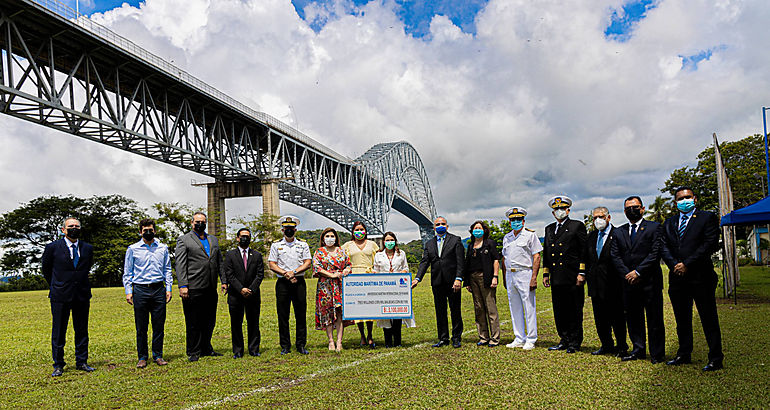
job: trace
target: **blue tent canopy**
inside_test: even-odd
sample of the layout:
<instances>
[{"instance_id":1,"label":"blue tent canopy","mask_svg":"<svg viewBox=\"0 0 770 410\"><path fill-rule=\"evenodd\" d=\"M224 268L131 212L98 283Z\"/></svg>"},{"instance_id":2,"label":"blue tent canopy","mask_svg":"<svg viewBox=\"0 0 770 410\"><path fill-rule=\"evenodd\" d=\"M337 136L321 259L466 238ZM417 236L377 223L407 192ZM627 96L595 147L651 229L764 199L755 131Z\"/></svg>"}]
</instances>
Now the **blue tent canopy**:
<instances>
[{"instance_id":1,"label":"blue tent canopy","mask_svg":"<svg viewBox=\"0 0 770 410\"><path fill-rule=\"evenodd\" d=\"M721 217L721 226L730 225L748 225L770 223L770 196L769 196L751 205L734 211Z\"/></svg>"}]
</instances>

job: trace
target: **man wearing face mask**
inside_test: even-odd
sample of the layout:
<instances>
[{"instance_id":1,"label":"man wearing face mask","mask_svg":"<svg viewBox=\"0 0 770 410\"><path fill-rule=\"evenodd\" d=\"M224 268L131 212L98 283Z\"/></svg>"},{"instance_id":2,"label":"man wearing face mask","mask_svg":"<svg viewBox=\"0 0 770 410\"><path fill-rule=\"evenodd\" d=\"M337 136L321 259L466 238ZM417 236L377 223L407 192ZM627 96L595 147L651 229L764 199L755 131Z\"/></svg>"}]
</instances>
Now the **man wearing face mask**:
<instances>
[{"instance_id":1,"label":"man wearing face mask","mask_svg":"<svg viewBox=\"0 0 770 410\"><path fill-rule=\"evenodd\" d=\"M137 368L146 368L148 359L147 340L148 321L151 315L153 333L152 342L152 352L153 360L157 365L162 366L168 364L163 358L164 327L166 316L166 305L172 298L172 271L168 247L155 238L155 222L151 219L142 219L139 224L142 239L138 242L129 246L125 256L123 282L127 303L134 306L138 360Z\"/></svg>"},{"instance_id":2,"label":"man wearing face mask","mask_svg":"<svg viewBox=\"0 0 770 410\"><path fill-rule=\"evenodd\" d=\"M233 355L235 359L243 357L244 351L244 345L242 324L245 311L247 324L248 352L251 356L259 356L260 339L259 320L261 299L259 288L264 277L264 266L261 253L250 248L251 238L251 231L247 228L241 228L237 233L238 247L226 253L224 263L224 275L229 286L228 299L229 310L231 321L231 332Z\"/></svg>"},{"instance_id":3,"label":"man wearing face mask","mask_svg":"<svg viewBox=\"0 0 770 410\"><path fill-rule=\"evenodd\" d=\"M549 350L564 350L568 353L574 353L579 350L583 339L583 331L582 324L585 293L583 287L585 279L585 258L587 234L583 222L569 219L569 214L572 200L565 196L557 196L550 199L548 204L556 220L545 228L545 244L543 253L544 279L544 285L552 289L552 299L555 323L560 339L558 344L549 348Z\"/></svg>"},{"instance_id":4,"label":"man wearing face mask","mask_svg":"<svg viewBox=\"0 0 770 410\"><path fill-rule=\"evenodd\" d=\"M444 217L439 216L434 221L435 237L427 242L415 278L412 282L413 289L421 281L430 266L431 270L431 280L437 323L438 342L432 347L440 347L449 345L450 341L447 316L447 303L450 307L452 322L452 329L451 342L453 347L460 348L463 329L461 311L461 292L463 279L464 259L465 252L460 237L449 233L447 221Z\"/></svg>"},{"instance_id":5,"label":"man wearing face mask","mask_svg":"<svg viewBox=\"0 0 770 410\"><path fill-rule=\"evenodd\" d=\"M175 252L176 262L176 274L185 317L186 335L186 350L189 362L197 362L201 356L222 356L222 353L215 352L211 344L211 340L216 321L217 298L217 277L221 277L222 288L223 292L227 290L227 282L220 270L221 258L217 237L206 233L206 215L201 212L196 212L191 223L194 230L178 238Z\"/></svg>"},{"instance_id":6,"label":"man wearing face mask","mask_svg":"<svg viewBox=\"0 0 770 410\"><path fill-rule=\"evenodd\" d=\"M697 198L690 187L679 187L674 194L679 214L671 217L664 222L663 229L661 254L669 269L669 294L676 321L679 346L676 357L666 364L677 365L691 363L691 353L693 349L692 316L693 301L697 308L708 346L708 364L701 370L708 371L723 369L723 355L721 341L721 334L715 297L715 291L718 281L710 256L718 250L719 232L719 219L714 213L696 209Z\"/></svg>"},{"instance_id":7,"label":"man wearing face mask","mask_svg":"<svg viewBox=\"0 0 770 410\"><path fill-rule=\"evenodd\" d=\"M659 252L659 223L643 219L645 209L639 196L630 196L624 202L624 211L629 222L617 228L611 247L612 258L617 272L622 277L624 306L629 336L632 343L632 352L620 359L624 361L646 359L645 316L649 341L649 351L653 365L665 361L665 329L663 320L662 275Z\"/></svg>"},{"instance_id":8,"label":"man wearing face mask","mask_svg":"<svg viewBox=\"0 0 770 410\"><path fill-rule=\"evenodd\" d=\"M278 276L275 287L279 334L282 355L290 353L291 342L289 327L289 319L290 309L293 304L296 324L296 341L295 346L298 353L305 354L309 353L306 348L307 334L306 317L307 303L306 286L304 277L305 271L311 267L312 258L308 244L300 239L295 238L296 229L300 222L295 216L286 215L279 220L284 236L281 241L271 244L268 260L269 268Z\"/></svg>"},{"instance_id":9,"label":"man wearing face mask","mask_svg":"<svg viewBox=\"0 0 770 410\"><path fill-rule=\"evenodd\" d=\"M525 219L527 212L523 207L512 207L506 213L511 225L512 231L505 235L502 246L502 261L504 281L508 294L509 306L515 338L507 347L511 348L522 347L525 351L534 349L537 338L537 325L535 292L537 287L537 277L540 266L542 246L534 230L524 228Z\"/></svg>"},{"instance_id":10,"label":"man wearing face mask","mask_svg":"<svg viewBox=\"0 0 770 410\"><path fill-rule=\"evenodd\" d=\"M586 268L586 281L593 308L596 329L601 343L600 349L592 352L592 355L613 354L617 357L627 356L626 327L623 310L622 287L621 275L617 272L611 254L612 243L617 230L610 222L612 218L607 207L597 207L592 210L593 224L596 229L588 234ZM615 341L613 341L613 330L615 335Z\"/></svg>"},{"instance_id":11,"label":"man wearing face mask","mask_svg":"<svg viewBox=\"0 0 770 410\"><path fill-rule=\"evenodd\" d=\"M52 316L52 351L54 372L50 375L56 377L61 376L65 365L64 356L64 348L66 340L66 332L71 311L75 338L76 369L88 372L96 370L87 364L88 354L88 321L91 293L91 288L88 276L93 264L93 246L79 239L81 235L81 222L74 218L67 218L62 225L63 238L50 243L45 247L42 257L42 273L50 287L48 296L50 300Z\"/></svg>"}]
</instances>

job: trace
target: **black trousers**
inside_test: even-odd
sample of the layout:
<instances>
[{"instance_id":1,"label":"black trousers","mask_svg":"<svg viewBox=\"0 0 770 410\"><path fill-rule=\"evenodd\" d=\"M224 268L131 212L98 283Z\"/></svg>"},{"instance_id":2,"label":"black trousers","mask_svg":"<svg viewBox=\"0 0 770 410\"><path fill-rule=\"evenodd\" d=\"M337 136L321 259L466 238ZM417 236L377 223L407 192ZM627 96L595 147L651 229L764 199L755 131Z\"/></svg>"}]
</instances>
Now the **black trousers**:
<instances>
[{"instance_id":1,"label":"black trousers","mask_svg":"<svg viewBox=\"0 0 770 410\"><path fill-rule=\"evenodd\" d=\"M244 355L244 343L242 326L244 314L245 313L247 324L248 350L250 355L255 355L259 353L259 349L261 338L259 326L259 320L261 299L259 292L253 293L249 298L239 298L239 303L230 303L229 308L231 329L232 345L233 354Z\"/></svg>"},{"instance_id":2,"label":"black trousers","mask_svg":"<svg viewBox=\"0 0 770 410\"><path fill-rule=\"evenodd\" d=\"M560 343L572 348L579 349L583 340L583 311L585 296L584 287L573 285L551 285L553 307L555 323L560 340Z\"/></svg>"},{"instance_id":3,"label":"black trousers","mask_svg":"<svg viewBox=\"0 0 770 410\"><path fill-rule=\"evenodd\" d=\"M136 337L138 360L148 360L148 342L147 338L148 324L151 316L152 332L152 359L163 358L164 327L166 316L166 296L165 285L162 281L158 283L150 285L143 285L135 284L133 287L133 304L135 316Z\"/></svg>"},{"instance_id":4,"label":"black trousers","mask_svg":"<svg viewBox=\"0 0 770 410\"><path fill-rule=\"evenodd\" d=\"M693 349L692 315L693 301L697 308L706 340L709 348L708 358L710 361L723 359L721 333L716 304L715 294L716 285L698 284L685 287L669 288L669 294L676 321L679 346L677 355L689 357Z\"/></svg>"},{"instance_id":5,"label":"black trousers","mask_svg":"<svg viewBox=\"0 0 770 410\"><path fill-rule=\"evenodd\" d=\"M598 295L591 298L594 314L595 323L598 336L601 342L601 346L606 350L621 352L627 351L628 347L626 333L626 325L623 304L622 292L619 288L616 290L609 290L603 295ZM613 332L614 331L615 339L613 342Z\"/></svg>"},{"instance_id":6,"label":"black trousers","mask_svg":"<svg viewBox=\"0 0 770 410\"><path fill-rule=\"evenodd\" d=\"M401 346L401 335L402 319L391 319L391 328L383 328L385 343L386 346Z\"/></svg>"},{"instance_id":7,"label":"black trousers","mask_svg":"<svg viewBox=\"0 0 770 410\"><path fill-rule=\"evenodd\" d=\"M460 342L462 338L463 326L461 311L461 291L455 292L452 288L452 284L445 284L437 286L432 286L437 323L437 332L439 341L449 342L449 334L447 312L447 303L451 312L452 328L452 342Z\"/></svg>"},{"instance_id":8,"label":"black trousers","mask_svg":"<svg viewBox=\"0 0 770 410\"><path fill-rule=\"evenodd\" d=\"M288 280L283 278L278 278L275 285L277 313L279 329L279 341L282 349L289 349L291 345L291 341L289 327L289 317L291 305L293 304L296 327L296 349L304 348L307 340L307 331L306 318L307 302L306 285L304 277L297 277L297 283L292 283Z\"/></svg>"},{"instance_id":9,"label":"black trousers","mask_svg":"<svg viewBox=\"0 0 770 410\"><path fill-rule=\"evenodd\" d=\"M218 297L215 287L203 289L188 289L188 298L183 301L183 311L185 316L186 336L186 352L188 356L203 356L210 355L213 351L211 340L216 321L216 312Z\"/></svg>"},{"instance_id":10,"label":"black trousers","mask_svg":"<svg viewBox=\"0 0 770 410\"><path fill-rule=\"evenodd\" d=\"M649 343L649 353L654 358L663 358L665 354L665 328L663 318L663 303L662 290L647 286L630 285L624 282L624 306L630 339L632 343L632 352L643 355L646 351L645 338L645 315L646 321L647 339Z\"/></svg>"},{"instance_id":11,"label":"black trousers","mask_svg":"<svg viewBox=\"0 0 770 410\"><path fill-rule=\"evenodd\" d=\"M88 320L90 304L90 300L82 301L58 302L51 300L52 322L52 346L53 368L63 368L66 364L64 360L64 348L66 341L66 334L71 311L73 324L75 340L75 350L76 364L86 364L88 357L88 344L89 340L88 331Z\"/></svg>"}]
</instances>

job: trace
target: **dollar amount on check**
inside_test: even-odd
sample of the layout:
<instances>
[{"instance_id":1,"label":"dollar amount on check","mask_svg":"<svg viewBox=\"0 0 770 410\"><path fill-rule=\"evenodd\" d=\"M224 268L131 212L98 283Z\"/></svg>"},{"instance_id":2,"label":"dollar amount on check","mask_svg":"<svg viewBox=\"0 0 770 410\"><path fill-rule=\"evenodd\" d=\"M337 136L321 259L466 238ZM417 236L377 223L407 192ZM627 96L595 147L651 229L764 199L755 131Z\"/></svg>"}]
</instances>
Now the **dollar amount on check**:
<instances>
[{"instance_id":1,"label":"dollar amount on check","mask_svg":"<svg viewBox=\"0 0 770 410\"><path fill-rule=\"evenodd\" d=\"M412 304L411 275L399 273L389 273L385 274L353 274L343 277L342 297L343 301L343 319L348 320L406 319L413 318Z\"/></svg>"}]
</instances>

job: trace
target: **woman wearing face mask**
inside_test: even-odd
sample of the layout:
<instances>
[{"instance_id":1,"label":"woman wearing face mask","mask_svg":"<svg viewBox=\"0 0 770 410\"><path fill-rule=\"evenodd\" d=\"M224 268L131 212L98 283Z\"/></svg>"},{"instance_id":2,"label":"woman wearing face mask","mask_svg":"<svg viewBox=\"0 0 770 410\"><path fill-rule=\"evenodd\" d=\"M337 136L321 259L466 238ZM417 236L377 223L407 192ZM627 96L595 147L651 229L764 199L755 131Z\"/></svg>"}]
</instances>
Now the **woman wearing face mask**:
<instances>
[{"instance_id":1,"label":"woman wearing face mask","mask_svg":"<svg viewBox=\"0 0 770 410\"><path fill-rule=\"evenodd\" d=\"M479 340L476 346L485 346L494 347L498 345L500 340L500 329L498 313L496 305L496 290L498 283L499 262L500 258L495 241L489 238L489 228L485 221L476 221L470 227L471 238L469 242L465 257L464 282L468 291L472 293L474 305L475 319Z\"/></svg>"},{"instance_id":2,"label":"woman wearing face mask","mask_svg":"<svg viewBox=\"0 0 770 410\"><path fill-rule=\"evenodd\" d=\"M353 223L352 232L353 240L346 242L342 247L349 256L352 267L352 273L356 274L373 273L374 259L376 253L379 249L378 245L374 242L367 239L367 229L361 221L357 221ZM373 321L356 321L360 334L362 347L368 345L372 350L375 346L372 335ZM366 336L364 333L364 323L366 326Z\"/></svg>"},{"instance_id":3,"label":"woman wearing face mask","mask_svg":"<svg viewBox=\"0 0 770 410\"><path fill-rule=\"evenodd\" d=\"M398 248L396 235L392 232L386 232L383 238L383 243L386 248L375 254L374 263L374 271L378 273L390 273L394 272L403 273L408 273L409 269L405 253ZM401 331L402 323L408 327L416 327L415 319L385 319L383 320L378 320L377 325L383 329L385 342L385 347L399 347L401 344Z\"/></svg>"},{"instance_id":4,"label":"woman wearing face mask","mask_svg":"<svg viewBox=\"0 0 770 410\"><path fill-rule=\"evenodd\" d=\"M344 326L350 325L353 321L342 321L342 278L351 272L350 261L345 251L340 247L337 232L332 228L326 228L321 235L320 246L313 256L313 268L314 276L318 278L316 297L316 308L315 317L317 330L325 330L328 338L330 351L341 352ZM337 330L336 345L333 336L333 329Z\"/></svg>"}]
</instances>

